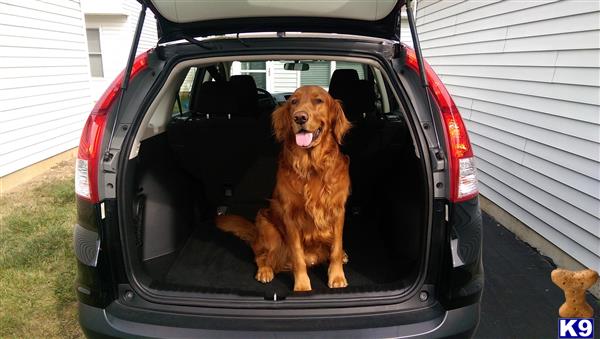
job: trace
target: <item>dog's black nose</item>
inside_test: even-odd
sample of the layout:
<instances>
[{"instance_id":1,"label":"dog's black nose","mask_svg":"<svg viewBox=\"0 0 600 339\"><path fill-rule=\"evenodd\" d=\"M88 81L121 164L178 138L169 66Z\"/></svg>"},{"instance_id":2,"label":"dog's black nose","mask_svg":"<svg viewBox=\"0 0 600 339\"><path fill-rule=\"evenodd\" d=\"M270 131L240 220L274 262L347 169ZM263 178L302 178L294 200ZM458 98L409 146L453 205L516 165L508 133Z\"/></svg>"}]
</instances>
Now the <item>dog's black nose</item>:
<instances>
[{"instance_id":1,"label":"dog's black nose","mask_svg":"<svg viewBox=\"0 0 600 339\"><path fill-rule=\"evenodd\" d=\"M294 122L301 125L302 124L306 123L307 119L308 121L308 116L306 112L302 111L298 112L295 112L293 116Z\"/></svg>"}]
</instances>

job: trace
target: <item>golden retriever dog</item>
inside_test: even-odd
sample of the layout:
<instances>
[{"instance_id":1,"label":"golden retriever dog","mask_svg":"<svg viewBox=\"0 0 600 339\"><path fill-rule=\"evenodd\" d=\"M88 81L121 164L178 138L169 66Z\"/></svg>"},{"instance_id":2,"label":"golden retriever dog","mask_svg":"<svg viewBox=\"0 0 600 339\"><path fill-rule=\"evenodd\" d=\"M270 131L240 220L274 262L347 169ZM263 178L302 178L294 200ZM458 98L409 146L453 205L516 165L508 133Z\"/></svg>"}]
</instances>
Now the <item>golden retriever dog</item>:
<instances>
[{"instance_id":1,"label":"golden retriever dog","mask_svg":"<svg viewBox=\"0 0 600 339\"><path fill-rule=\"evenodd\" d=\"M350 191L349 158L341 153L339 147L345 134L351 127L339 103L319 86L304 86L297 89L286 103L273 112L272 121L275 137L282 145L279 160L275 186L269 208L258 210L255 225L239 216L217 216L216 223L220 229L234 234L250 244L253 250L258 268L255 278L262 283L269 283L277 272L292 270L294 278L294 291L311 291L311 283L306 269L329 260L328 275L328 287L333 288L342 288L348 285L342 266L347 260L342 243L346 201Z\"/></svg>"}]
</instances>

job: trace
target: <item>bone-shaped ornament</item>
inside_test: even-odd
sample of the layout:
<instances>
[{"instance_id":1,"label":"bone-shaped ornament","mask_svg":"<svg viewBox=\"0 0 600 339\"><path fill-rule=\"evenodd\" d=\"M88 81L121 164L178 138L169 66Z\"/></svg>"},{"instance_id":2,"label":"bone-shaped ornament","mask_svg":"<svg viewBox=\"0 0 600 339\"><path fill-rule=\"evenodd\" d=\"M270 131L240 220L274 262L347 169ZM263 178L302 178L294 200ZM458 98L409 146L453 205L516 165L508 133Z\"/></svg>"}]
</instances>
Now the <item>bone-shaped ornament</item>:
<instances>
[{"instance_id":1,"label":"bone-shaped ornament","mask_svg":"<svg viewBox=\"0 0 600 339\"><path fill-rule=\"evenodd\" d=\"M562 289L565 295L565 301L559 309L559 316L565 318L591 318L593 315L593 308L586 302L585 293L598 279L598 273L592 270L588 269L580 271L570 271L563 269L556 269L551 272L551 279L558 287Z\"/></svg>"}]
</instances>

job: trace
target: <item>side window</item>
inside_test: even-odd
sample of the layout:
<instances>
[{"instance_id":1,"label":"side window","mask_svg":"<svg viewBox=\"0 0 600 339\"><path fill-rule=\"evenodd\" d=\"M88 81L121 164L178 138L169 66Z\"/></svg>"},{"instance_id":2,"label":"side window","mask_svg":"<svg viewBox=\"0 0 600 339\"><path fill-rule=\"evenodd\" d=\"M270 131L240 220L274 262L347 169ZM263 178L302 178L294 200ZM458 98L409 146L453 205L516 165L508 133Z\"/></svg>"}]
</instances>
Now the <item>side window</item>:
<instances>
[{"instance_id":1,"label":"side window","mask_svg":"<svg viewBox=\"0 0 600 339\"><path fill-rule=\"evenodd\" d=\"M174 105L172 113L173 115L182 114L190 110L190 96L194 82L197 71L197 67L191 67L188 72L178 92L175 104Z\"/></svg>"}]
</instances>

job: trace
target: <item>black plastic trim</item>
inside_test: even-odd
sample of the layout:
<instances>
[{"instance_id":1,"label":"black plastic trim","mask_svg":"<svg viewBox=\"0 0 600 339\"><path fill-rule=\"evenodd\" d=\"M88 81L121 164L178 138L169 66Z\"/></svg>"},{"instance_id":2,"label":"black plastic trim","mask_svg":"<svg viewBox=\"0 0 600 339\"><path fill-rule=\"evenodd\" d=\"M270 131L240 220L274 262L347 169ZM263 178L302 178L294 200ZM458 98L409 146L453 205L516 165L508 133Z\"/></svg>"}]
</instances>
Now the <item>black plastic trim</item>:
<instances>
[{"instance_id":1,"label":"black plastic trim","mask_svg":"<svg viewBox=\"0 0 600 339\"><path fill-rule=\"evenodd\" d=\"M422 338L470 337L476 329L479 321L480 305L476 304L453 310L445 311L438 306L402 313L391 311L371 314L367 316L358 316L351 314L338 314L336 310L329 310L329 315L319 316L307 314L301 318L283 316L267 318L259 314L245 318L237 316L223 317L195 316L135 309L125 306L116 301L105 309L96 308L83 304L79 304L79 320L85 335L90 338L111 337L129 338L150 337L154 338L179 337L205 337L236 338L258 337L263 338L314 338L319 337L352 338L356 337L375 338L399 338L403 337Z\"/></svg>"},{"instance_id":2,"label":"black plastic trim","mask_svg":"<svg viewBox=\"0 0 600 339\"><path fill-rule=\"evenodd\" d=\"M100 247L100 239L98 233L87 229L75 223L74 230L74 234L73 238L75 257L82 263L88 266L95 267L97 264Z\"/></svg>"},{"instance_id":3,"label":"black plastic trim","mask_svg":"<svg viewBox=\"0 0 600 339\"><path fill-rule=\"evenodd\" d=\"M448 268L443 275L443 282L439 285L444 288L439 298L445 308L452 309L457 308L480 301L484 287L484 272L482 258L482 220L478 196L466 201L449 205L449 220L445 244L449 244L451 232L455 232L458 237L458 251L465 264L457 267L453 267L449 245L444 251L443 265Z\"/></svg>"}]
</instances>

